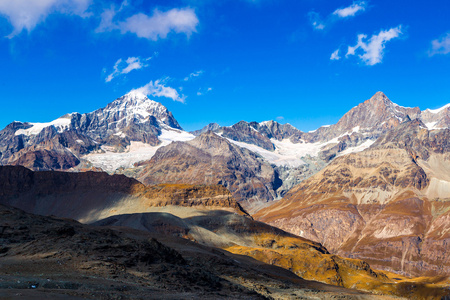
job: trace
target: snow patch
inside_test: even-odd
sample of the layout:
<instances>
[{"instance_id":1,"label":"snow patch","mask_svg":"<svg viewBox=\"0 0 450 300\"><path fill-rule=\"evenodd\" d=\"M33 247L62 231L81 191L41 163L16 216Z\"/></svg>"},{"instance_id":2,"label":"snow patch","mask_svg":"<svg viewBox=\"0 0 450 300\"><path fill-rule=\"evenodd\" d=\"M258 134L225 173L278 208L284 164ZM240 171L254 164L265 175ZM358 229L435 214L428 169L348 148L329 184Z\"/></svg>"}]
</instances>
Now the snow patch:
<instances>
[{"instance_id":1,"label":"snow patch","mask_svg":"<svg viewBox=\"0 0 450 300\"><path fill-rule=\"evenodd\" d=\"M105 153L92 153L81 157L92 163L96 167L108 172L113 172L119 168L131 168L136 163L141 161L150 160L155 154L158 149L169 144L174 141L188 141L194 139L195 136L187 132L179 130L173 129L166 125L160 124L163 127L161 135L157 137L161 140L161 145L153 146L141 142L131 141L129 146L125 150L124 152L114 152L112 147L101 146Z\"/></svg>"},{"instance_id":2,"label":"snow patch","mask_svg":"<svg viewBox=\"0 0 450 300\"><path fill-rule=\"evenodd\" d=\"M307 143L303 142L299 143L292 143L288 138L281 141L274 139L271 140L275 147L275 151L269 151L258 146L242 142L238 142L227 138L228 141L240 147L247 149L260 155L270 163L279 166L297 167L305 164L302 158L307 156L314 157L318 156L321 148L328 144L336 142L337 138L324 143L316 142L318 143Z\"/></svg>"},{"instance_id":3,"label":"snow patch","mask_svg":"<svg viewBox=\"0 0 450 300\"><path fill-rule=\"evenodd\" d=\"M435 127L438 122L436 121L434 122L430 122L425 124L426 126L429 130L436 129L436 127Z\"/></svg>"},{"instance_id":4,"label":"snow patch","mask_svg":"<svg viewBox=\"0 0 450 300\"><path fill-rule=\"evenodd\" d=\"M391 103L395 106L393 107L398 107L406 109L410 108L411 107L407 107L401 106L393 102Z\"/></svg>"},{"instance_id":5,"label":"snow patch","mask_svg":"<svg viewBox=\"0 0 450 300\"><path fill-rule=\"evenodd\" d=\"M358 146L354 147L347 148L347 149L339 153L338 156L340 156L352 153L360 152L370 147L375 141L373 140L368 140Z\"/></svg>"},{"instance_id":6,"label":"snow patch","mask_svg":"<svg viewBox=\"0 0 450 300\"><path fill-rule=\"evenodd\" d=\"M43 129L52 126L54 126L58 132L62 132L68 129L71 123L71 118L69 117L62 117L53 121L45 123L28 123L32 125L30 128L26 129L20 129L15 132L15 136L23 134L28 136L32 135L36 135L40 133Z\"/></svg>"},{"instance_id":7,"label":"snow patch","mask_svg":"<svg viewBox=\"0 0 450 300\"><path fill-rule=\"evenodd\" d=\"M326 128L332 126L330 125L323 125L317 129L309 131L309 133L312 133L316 131L320 128Z\"/></svg>"},{"instance_id":8,"label":"snow patch","mask_svg":"<svg viewBox=\"0 0 450 300\"><path fill-rule=\"evenodd\" d=\"M348 132L342 135L326 142L309 143L302 141L299 143L292 143L288 138L281 141L272 138L271 141L275 147L274 151L267 150L255 145L236 141L227 138L228 141L240 147L247 149L260 155L270 163L279 166L297 167L305 164L303 157L317 157L324 146L331 144L336 144L342 136L348 135ZM339 154L340 155L362 151L370 147L375 142L372 140L368 140L358 146L349 148ZM357 125L352 132L358 132L359 128Z\"/></svg>"},{"instance_id":9,"label":"snow patch","mask_svg":"<svg viewBox=\"0 0 450 300\"><path fill-rule=\"evenodd\" d=\"M118 136L122 138L125 138L126 136L126 134L120 131L114 134L114 135Z\"/></svg>"}]
</instances>

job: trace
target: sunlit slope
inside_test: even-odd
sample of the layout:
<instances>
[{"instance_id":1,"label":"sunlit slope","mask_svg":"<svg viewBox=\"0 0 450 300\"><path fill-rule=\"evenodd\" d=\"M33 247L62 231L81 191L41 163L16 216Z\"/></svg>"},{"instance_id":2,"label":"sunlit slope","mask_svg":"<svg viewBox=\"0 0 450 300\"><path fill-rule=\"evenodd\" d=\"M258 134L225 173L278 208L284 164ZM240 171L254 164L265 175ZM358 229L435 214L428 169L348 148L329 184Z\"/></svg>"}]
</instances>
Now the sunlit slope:
<instances>
[{"instance_id":1,"label":"sunlit slope","mask_svg":"<svg viewBox=\"0 0 450 300\"><path fill-rule=\"evenodd\" d=\"M339 157L317 174L294 188L280 201L269 207L258 212L254 217L288 231L321 243L331 252L347 257L364 259L374 267L410 275L439 275L450 274L450 263L448 252L449 232L450 184L448 171L450 167L448 138L450 134L449 129L429 131L420 120L414 120L402 124L397 128L379 138L373 146L364 151Z\"/></svg>"}]
</instances>

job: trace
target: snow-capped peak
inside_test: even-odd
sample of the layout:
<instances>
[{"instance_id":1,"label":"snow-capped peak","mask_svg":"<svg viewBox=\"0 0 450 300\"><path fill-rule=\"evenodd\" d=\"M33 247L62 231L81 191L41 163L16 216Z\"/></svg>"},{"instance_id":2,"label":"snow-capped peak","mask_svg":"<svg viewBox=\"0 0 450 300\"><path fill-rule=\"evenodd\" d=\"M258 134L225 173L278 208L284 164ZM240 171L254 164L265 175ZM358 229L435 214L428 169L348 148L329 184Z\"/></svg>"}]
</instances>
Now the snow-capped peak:
<instances>
[{"instance_id":1,"label":"snow-capped peak","mask_svg":"<svg viewBox=\"0 0 450 300\"><path fill-rule=\"evenodd\" d=\"M159 119L164 119L168 113L167 108L158 102L154 101L150 99L143 93L138 90L132 90L132 91L110 103L101 113L114 114L118 114L119 118L124 117L131 118L136 117L140 119L144 119L151 115L155 116Z\"/></svg>"}]
</instances>

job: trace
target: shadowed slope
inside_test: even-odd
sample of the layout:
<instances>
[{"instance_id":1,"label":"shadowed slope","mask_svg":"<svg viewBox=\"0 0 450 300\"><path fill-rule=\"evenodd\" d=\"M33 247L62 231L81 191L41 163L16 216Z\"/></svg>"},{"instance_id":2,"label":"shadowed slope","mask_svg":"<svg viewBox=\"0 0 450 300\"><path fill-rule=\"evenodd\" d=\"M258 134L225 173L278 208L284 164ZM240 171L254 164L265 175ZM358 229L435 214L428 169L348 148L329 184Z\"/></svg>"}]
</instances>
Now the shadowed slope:
<instances>
[{"instance_id":1,"label":"shadowed slope","mask_svg":"<svg viewBox=\"0 0 450 300\"><path fill-rule=\"evenodd\" d=\"M150 233L124 228L104 228L83 225L73 221L33 215L17 209L0 205L0 242L0 297L15 297L19 295L34 299L50 298L55 299L188 299L192 298L213 299L269 299L273 297L278 299L312 297L326 299L337 296L343 299L373 299L373 296L364 293L304 280L286 270L265 264L245 256L234 255L226 251L201 245L165 234Z\"/></svg>"},{"instance_id":2,"label":"shadowed slope","mask_svg":"<svg viewBox=\"0 0 450 300\"><path fill-rule=\"evenodd\" d=\"M170 185L146 186L134 179L121 175L110 175L98 172L71 173L50 171L34 172L23 167L2 166L0 170L0 203L11 205L32 213L72 218L85 222L90 222L119 213L144 212L151 206L161 206L170 204L182 206L195 206L220 208L242 214L247 215L233 198L225 187L218 185L213 186L199 185Z\"/></svg>"},{"instance_id":3,"label":"shadowed slope","mask_svg":"<svg viewBox=\"0 0 450 300\"><path fill-rule=\"evenodd\" d=\"M423 298L425 296L438 299L446 293L444 287L448 282L446 278L424 278L420 279L398 278L394 279L394 275L374 270L366 262L356 259L347 259L331 254L321 245L283 231L277 228L224 211L200 211L190 208L169 206L160 208L153 208L153 213L121 215L113 216L94 224L102 226L123 226L170 235L180 236L205 245L219 247L233 253L240 254L252 257L260 261L285 268L306 279L319 281L345 287L381 294Z\"/></svg>"}]
</instances>

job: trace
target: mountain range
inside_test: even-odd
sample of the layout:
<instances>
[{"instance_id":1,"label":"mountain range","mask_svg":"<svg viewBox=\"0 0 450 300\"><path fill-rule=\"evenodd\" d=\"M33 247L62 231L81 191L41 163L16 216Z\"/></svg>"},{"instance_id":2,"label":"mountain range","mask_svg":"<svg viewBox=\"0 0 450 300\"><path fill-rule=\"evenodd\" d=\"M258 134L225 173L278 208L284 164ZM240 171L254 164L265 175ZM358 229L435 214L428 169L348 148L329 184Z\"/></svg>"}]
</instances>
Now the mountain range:
<instances>
[{"instance_id":1,"label":"mountain range","mask_svg":"<svg viewBox=\"0 0 450 300\"><path fill-rule=\"evenodd\" d=\"M351 109L336 124L323 126L313 131L303 132L291 125L273 121L257 122L242 121L228 127L213 123L190 133L183 130L172 114L161 104L136 91L132 91L98 110L86 114L70 113L48 123L13 122L0 132L1 191L0 198L2 204L19 208L29 213L70 218L100 226L123 226L146 231L170 234L289 269L303 278L340 286L380 292L384 290L393 295L404 296L392 280L402 281L399 276L450 276L449 244L450 240L450 142L450 104L435 110L404 107L395 104L380 92ZM370 288L364 288L362 282L370 282ZM221 213L209 213L213 209Z\"/></svg>"},{"instance_id":2,"label":"mountain range","mask_svg":"<svg viewBox=\"0 0 450 300\"><path fill-rule=\"evenodd\" d=\"M133 91L100 109L87 114L71 113L48 123L13 122L0 132L0 160L2 165L21 165L34 170L60 170L75 171L94 170L125 174L146 183L193 183L222 184L230 190L238 201L252 213L274 200L280 199L293 187L319 171L337 156L361 151L371 146L378 137L409 119L420 119L429 130L447 128L450 124L450 106L435 110L402 107L390 101L383 93L379 92L368 100L351 109L335 125L323 126L312 132L303 132L290 125L269 121L259 123L242 121L230 126L220 126L213 123L200 130L190 133L183 131L173 115L163 105L149 99L140 92ZM177 160L178 155L190 156L182 166L175 167L172 160ZM175 171L161 172L169 163Z\"/></svg>"}]
</instances>

